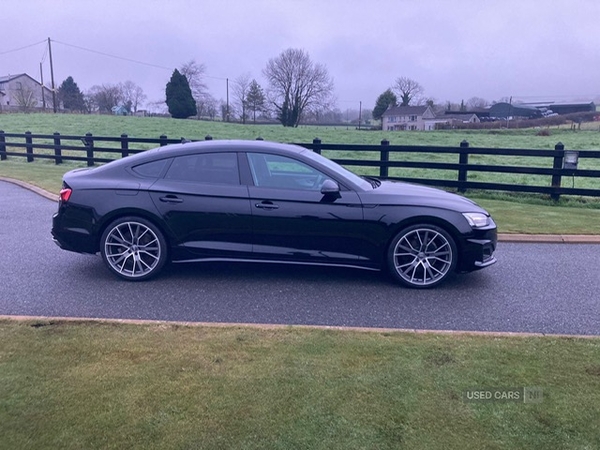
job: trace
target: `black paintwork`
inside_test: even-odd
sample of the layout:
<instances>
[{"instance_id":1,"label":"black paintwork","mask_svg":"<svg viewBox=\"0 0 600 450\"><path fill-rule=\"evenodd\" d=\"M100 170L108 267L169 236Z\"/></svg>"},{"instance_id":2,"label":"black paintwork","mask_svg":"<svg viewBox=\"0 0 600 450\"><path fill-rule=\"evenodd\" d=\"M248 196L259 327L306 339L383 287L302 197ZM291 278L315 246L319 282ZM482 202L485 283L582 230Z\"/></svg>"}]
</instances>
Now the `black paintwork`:
<instances>
[{"instance_id":1,"label":"black paintwork","mask_svg":"<svg viewBox=\"0 0 600 450\"><path fill-rule=\"evenodd\" d=\"M310 151L296 146L258 141L207 141L162 147L138 154L92 169L80 169L64 174L64 186L73 190L69 201L59 203L58 211L53 218L52 236L63 249L84 253L99 252L99 240L105 227L116 218L124 216L140 216L153 222L164 234L170 248L170 259L174 261L228 259L261 260L354 266L375 269L384 268L388 244L400 230L414 223L427 223L443 227L455 239L459 256L457 271L472 271L493 263L496 243L496 227L494 223L483 229L472 229L461 213L468 212L487 213L473 202L463 197L432 188L382 180L377 187L362 179L350 176L333 163L321 160ZM272 187L255 186L246 153L283 155L304 163L318 170L339 185L339 193L322 193L318 190L277 189ZM231 152L236 154L239 167L239 184L223 184L218 181L203 182L175 181L164 177L174 157L193 154ZM165 164L157 164L157 173L141 175L134 167L164 159Z\"/></svg>"}]
</instances>

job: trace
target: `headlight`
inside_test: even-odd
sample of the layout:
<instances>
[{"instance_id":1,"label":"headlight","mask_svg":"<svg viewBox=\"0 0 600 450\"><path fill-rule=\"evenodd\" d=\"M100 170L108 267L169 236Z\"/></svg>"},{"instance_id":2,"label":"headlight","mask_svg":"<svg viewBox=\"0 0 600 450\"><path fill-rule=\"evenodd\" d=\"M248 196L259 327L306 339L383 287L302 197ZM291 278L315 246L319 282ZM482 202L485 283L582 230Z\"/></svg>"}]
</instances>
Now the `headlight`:
<instances>
[{"instance_id":1,"label":"headlight","mask_svg":"<svg viewBox=\"0 0 600 450\"><path fill-rule=\"evenodd\" d=\"M480 228L488 226L490 222L489 218L486 214L480 213L463 213L463 215L468 222L471 227L476 228Z\"/></svg>"}]
</instances>

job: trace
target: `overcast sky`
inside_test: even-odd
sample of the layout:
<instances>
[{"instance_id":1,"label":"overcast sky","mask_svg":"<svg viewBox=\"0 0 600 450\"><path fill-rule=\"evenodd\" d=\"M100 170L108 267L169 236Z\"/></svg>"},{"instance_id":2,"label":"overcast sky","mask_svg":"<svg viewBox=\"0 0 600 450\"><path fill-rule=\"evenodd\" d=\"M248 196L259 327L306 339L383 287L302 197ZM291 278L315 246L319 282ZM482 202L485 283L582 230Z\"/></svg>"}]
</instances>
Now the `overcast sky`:
<instances>
[{"instance_id":1,"label":"overcast sky","mask_svg":"<svg viewBox=\"0 0 600 450\"><path fill-rule=\"evenodd\" d=\"M505 97L530 101L552 99L566 101L600 99L600 0L588 0L226 0L2 0L0 11L0 76L25 72L39 80L41 61L46 85L51 81L46 39L51 37L56 86L71 75L83 92L97 84L133 81L144 89L149 101L163 100L165 87L174 69L191 60L204 64L210 93L217 99L226 98L226 82L248 72L265 88L262 71L268 61L288 48L305 49L313 61L325 65L334 80L337 105L340 109L373 107L378 96L401 76L412 78L423 86L426 96L440 103L465 101L476 96L492 101Z\"/></svg>"}]
</instances>

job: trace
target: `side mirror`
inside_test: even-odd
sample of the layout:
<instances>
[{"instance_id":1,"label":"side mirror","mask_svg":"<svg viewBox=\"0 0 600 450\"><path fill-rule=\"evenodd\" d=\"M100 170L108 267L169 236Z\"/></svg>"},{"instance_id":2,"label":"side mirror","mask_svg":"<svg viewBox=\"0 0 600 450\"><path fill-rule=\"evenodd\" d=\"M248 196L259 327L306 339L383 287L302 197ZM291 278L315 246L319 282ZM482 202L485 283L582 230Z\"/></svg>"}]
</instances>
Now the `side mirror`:
<instances>
[{"instance_id":1,"label":"side mirror","mask_svg":"<svg viewBox=\"0 0 600 450\"><path fill-rule=\"evenodd\" d=\"M331 195L339 197L340 195L340 189L338 184L334 181L330 179L326 179L323 183L320 192L324 195Z\"/></svg>"}]
</instances>

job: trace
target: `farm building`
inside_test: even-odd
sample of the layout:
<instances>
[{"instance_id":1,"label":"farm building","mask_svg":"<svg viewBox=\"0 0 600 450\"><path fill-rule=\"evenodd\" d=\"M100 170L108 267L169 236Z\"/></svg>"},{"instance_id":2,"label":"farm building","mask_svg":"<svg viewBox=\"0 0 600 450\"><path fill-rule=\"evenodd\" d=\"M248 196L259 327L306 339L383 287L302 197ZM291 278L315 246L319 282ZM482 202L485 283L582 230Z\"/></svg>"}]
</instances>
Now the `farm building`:
<instances>
[{"instance_id":1,"label":"farm building","mask_svg":"<svg viewBox=\"0 0 600 450\"><path fill-rule=\"evenodd\" d=\"M22 111L46 109L52 109L53 105L52 95L52 91L41 84L29 75L23 74L0 76L0 111Z\"/></svg>"},{"instance_id":2,"label":"farm building","mask_svg":"<svg viewBox=\"0 0 600 450\"><path fill-rule=\"evenodd\" d=\"M538 108L522 104L512 104L504 102L500 102L491 106L489 110L489 116L503 119L510 118L527 118L525 119L542 118L542 113Z\"/></svg>"},{"instance_id":3,"label":"farm building","mask_svg":"<svg viewBox=\"0 0 600 450\"><path fill-rule=\"evenodd\" d=\"M591 102L560 103L558 102L546 102L528 103L522 104L530 107L534 107L541 110L546 111L551 111L556 114L563 115L582 112L596 112L596 103L589 101Z\"/></svg>"}]
</instances>

